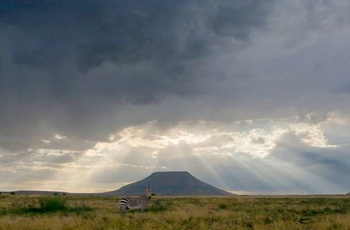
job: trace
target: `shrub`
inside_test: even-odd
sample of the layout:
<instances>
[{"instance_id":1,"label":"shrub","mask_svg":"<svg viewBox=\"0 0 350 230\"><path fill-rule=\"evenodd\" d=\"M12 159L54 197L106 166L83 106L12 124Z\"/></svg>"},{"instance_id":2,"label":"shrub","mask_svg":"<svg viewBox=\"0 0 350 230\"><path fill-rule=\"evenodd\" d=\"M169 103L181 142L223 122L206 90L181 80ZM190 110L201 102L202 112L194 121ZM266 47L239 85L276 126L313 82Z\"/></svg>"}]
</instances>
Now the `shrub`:
<instances>
[{"instance_id":1,"label":"shrub","mask_svg":"<svg viewBox=\"0 0 350 230\"><path fill-rule=\"evenodd\" d=\"M50 213L63 211L67 213L70 212L81 213L93 210L90 206L87 205L84 201L70 202L70 205L68 205L68 197L58 196L44 196L37 199L20 197L15 196L13 200L11 209L9 211L16 214L21 214L38 213L36 214Z\"/></svg>"},{"instance_id":2,"label":"shrub","mask_svg":"<svg viewBox=\"0 0 350 230\"><path fill-rule=\"evenodd\" d=\"M67 209L66 202L66 200L60 197L56 197L56 196L54 197L40 197L39 199L40 211L49 212L59 211Z\"/></svg>"},{"instance_id":3,"label":"shrub","mask_svg":"<svg viewBox=\"0 0 350 230\"><path fill-rule=\"evenodd\" d=\"M167 202L163 200L154 200L148 209L146 209L146 212L161 212L166 211L171 203Z\"/></svg>"}]
</instances>

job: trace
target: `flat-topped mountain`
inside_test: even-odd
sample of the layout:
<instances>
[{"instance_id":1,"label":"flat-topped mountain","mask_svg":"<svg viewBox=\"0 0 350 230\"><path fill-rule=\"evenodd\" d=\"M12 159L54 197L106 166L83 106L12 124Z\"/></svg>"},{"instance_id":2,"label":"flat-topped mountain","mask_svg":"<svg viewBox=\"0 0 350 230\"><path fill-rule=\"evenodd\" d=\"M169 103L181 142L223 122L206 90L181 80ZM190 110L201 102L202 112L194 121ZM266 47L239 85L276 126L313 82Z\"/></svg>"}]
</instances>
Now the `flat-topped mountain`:
<instances>
[{"instance_id":1,"label":"flat-topped mountain","mask_svg":"<svg viewBox=\"0 0 350 230\"><path fill-rule=\"evenodd\" d=\"M153 192L157 195L228 195L233 194L215 187L196 178L188 172L184 171L171 171L167 172L156 172L145 178L144 179L128 185L124 186L117 190L105 193L105 195L138 195L142 194L147 186L151 185Z\"/></svg>"}]
</instances>

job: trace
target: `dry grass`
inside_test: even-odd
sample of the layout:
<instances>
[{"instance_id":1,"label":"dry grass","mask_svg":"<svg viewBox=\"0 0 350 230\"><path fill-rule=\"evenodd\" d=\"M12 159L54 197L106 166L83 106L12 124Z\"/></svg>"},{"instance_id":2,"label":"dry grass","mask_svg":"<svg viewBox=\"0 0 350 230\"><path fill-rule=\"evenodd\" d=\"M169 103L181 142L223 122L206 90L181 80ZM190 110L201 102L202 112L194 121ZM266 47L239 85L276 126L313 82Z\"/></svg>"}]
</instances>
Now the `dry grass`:
<instances>
[{"instance_id":1,"label":"dry grass","mask_svg":"<svg viewBox=\"0 0 350 230\"><path fill-rule=\"evenodd\" d=\"M119 197L59 197L64 200L64 206L59 209L50 209L50 205L44 209L40 207L40 200L51 199L58 199L54 196L47 198L35 196L0 195L0 229L134 229L238 229L277 229L350 229L350 197L346 196L240 196L214 197L153 197L148 209L144 214L137 211L129 212L124 217L120 215L118 204Z\"/></svg>"}]
</instances>

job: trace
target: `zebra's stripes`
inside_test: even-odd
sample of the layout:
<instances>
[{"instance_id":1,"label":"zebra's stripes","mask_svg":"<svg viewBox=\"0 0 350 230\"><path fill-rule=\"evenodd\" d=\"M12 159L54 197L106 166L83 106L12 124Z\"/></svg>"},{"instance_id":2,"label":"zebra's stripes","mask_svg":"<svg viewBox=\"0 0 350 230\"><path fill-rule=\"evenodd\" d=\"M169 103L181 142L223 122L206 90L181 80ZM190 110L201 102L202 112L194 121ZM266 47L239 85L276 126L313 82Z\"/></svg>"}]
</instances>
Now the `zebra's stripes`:
<instances>
[{"instance_id":1,"label":"zebra's stripes","mask_svg":"<svg viewBox=\"0 0 350 230\"><path fill-rule=\"evenodd\" d=\"M122 215L126 214L127 210L132 209L140 209L142 212L147 208L149 199L151 199L152 193L152 189L151 187L147 187L145 193L138 197L126 197L122 198L119 202Z\"/></svg>"}]
</instances>

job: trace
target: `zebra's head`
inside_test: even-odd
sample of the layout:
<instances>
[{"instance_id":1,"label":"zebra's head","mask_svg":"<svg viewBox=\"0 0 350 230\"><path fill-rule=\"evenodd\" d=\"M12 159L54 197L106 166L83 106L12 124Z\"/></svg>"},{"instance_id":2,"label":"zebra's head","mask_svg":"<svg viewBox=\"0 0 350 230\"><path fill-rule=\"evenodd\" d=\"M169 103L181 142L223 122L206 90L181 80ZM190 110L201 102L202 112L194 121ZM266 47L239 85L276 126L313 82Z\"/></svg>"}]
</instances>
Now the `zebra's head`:
<instances>
[{"instance_id":1,"label":"zebra's head","mask_svg":"<svg viewBox=\"0 0 350 230\"><path fill-rule=\"evenodd\" d=\"M152 186L148 186L147 188L146 186L146 192L145 193L148 198L151 198L152 194Z\"/></svg>"}]
</instances>

